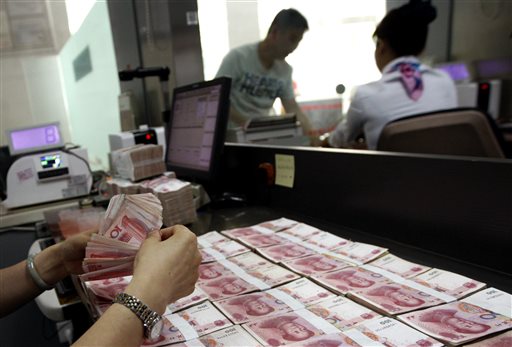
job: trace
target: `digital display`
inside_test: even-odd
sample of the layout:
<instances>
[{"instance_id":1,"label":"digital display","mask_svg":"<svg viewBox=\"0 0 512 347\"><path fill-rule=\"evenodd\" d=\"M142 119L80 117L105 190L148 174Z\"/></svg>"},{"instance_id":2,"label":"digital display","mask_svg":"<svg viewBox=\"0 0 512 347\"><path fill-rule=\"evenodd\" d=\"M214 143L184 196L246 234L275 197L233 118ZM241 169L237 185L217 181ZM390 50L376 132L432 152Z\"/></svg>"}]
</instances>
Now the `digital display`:
<instances>
[{"instance_id":1,"label":"digital display","mask_svg":"<svg viewBox=\"0 0 512 347\"><path fill-rule=\"evenodd\" d=\"M203 170L205 171L209 170L213 146L215 129L218 115L221 86L216 85L195 90L179 93L175 97L168 155L168 159L171 164L176 164L193 169Z\"/></svg>"},{"instance_id":2,"label":"digital display","mask_svg":"<svg viewBox=\"0 0 512 347\"><path fill-rule=\"evenodd\" d=\"M58 124L50 124L26 129L12 130L9 133L10 148L11 154L25 153L41 149L58 148L62 146L62 140Z\"/></svg>"},{"instance_id":3,"label":"digital display","mask_svg":"<svg viewBox=\"0 0 512 347\"><path fill-rule=\"evenodd\" d=\"M61 167L62 162L61 160L61 156L58 154L53 154L55 155L51 155L41 156L40 159L41 167L44 169L50 169L57 168Z\"/></svg>"},{"instance_id":4,"label":"digital display","mask_svg":"<svg viewBox=\"0 0 512 347\"><path fill-rule=\"evenodd\" d=\"M468 70L466 64L462 63L453 63L451 64L447 64L439 66L437 67L440 69L444 71L449 74L451 78L455 81L464 81L469 79L470 75Z\"/></svg>"}]
</instances>

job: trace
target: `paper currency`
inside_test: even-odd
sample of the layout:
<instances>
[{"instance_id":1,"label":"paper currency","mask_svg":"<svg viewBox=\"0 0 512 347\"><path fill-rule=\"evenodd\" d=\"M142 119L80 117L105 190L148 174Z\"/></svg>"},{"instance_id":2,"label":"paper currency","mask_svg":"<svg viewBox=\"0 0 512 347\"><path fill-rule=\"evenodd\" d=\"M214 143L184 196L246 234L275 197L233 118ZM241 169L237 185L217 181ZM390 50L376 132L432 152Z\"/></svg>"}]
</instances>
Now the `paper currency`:
<instances>
[{"instance_id":1,"label":"paper currency","mask_svg":"<svg viewBox=\"0 0 512 347\"><path fill-rule=\"evenodd\" d=\"M238 240L249 247L254 249L259 248L269 247L269 246L285 244L289 242L287 239L282 237L277 234L254 234L256 235L244 236L238 236Z\"/></svg>"},{"instance_id":2,"label":"paper currency","mask_svg":"<svg viewBox=\"0 0 512 347\"><path fill-rule=\"evenodd\" d=\"M145 340L143 345L152 347L168 345L168 344L186 341L196 339L207 334L232 326L232 323L225 317L209 302L205 302L176 313L163 316L164 321L164 325L162 333L159 338L154 341Z\"/></svg>"},{"instance_id":3,"label":"paper currency","mask_svg":"<svg viewBox=\"0 0 512 347\"><path fill-rule=\"evenodd\" d=\"M390 282L380 284L371 288L361 289L357 291L353 291L349 292L349 296L355 300L386 314L393 315L407 312L437 305L445 302L438 298L421 291L402 284Z\"/></svg>"},{"instance_id":4,"label":"paper currency","mask_svg":"<svg viewBox=\"0 0 512 347\"><path fill-rule=\"evenodd\" d=\"M413 277L430 270L430 267L425 266L407 261L392 254L388 254L381 257L370 263L372 265L386 270L399 275L405 278Z\"/></svg>"},{"instance_id":5,"label":"paper currency","mask_svg":"<svg viewBox=\"0 0 512 347\"><path fill-rule=\"evenodd\" d=\"M280 218L278 219L269 221L258 224L260 226L277 232L286 229L290 228L298 224L298 222L290 219L284 218Z\"/></svg>"},{"instance_id":6,"label":"paper currency","mask_svg":"<svg viewBox=\"0 0 512 347\"><path fill-rule=\"evenodd\" d=\"M132 195L116 195L111 199L98 233L92 236L86 247L84 259L82 265L84 272L80 277L83 281L130 275L133 271L133 263L135 255L140 246L147 236L149 232L160 229L162 225L162 207L159 200L151 193Z\"/></svg>"},{"instance_id":7,"label":"paper currency","mask_svg":"<svg viewBox=\"0 0 512 347\"><path fill-rule=\"evenodd\" d=\"M232 229L221 231L222 234L229 237L233 239L236 239L243 236L246 237L250 236L254 236L263 234L270 235L275 233L273 230L257 225L256 226L239 228Z\"/></svg>"},{"instance_id":8,"label":"paper currency","mask_svg":"<svg viewBox=\"0 0 512 347\"><path fill-rule=\"evenodd\" d=\"M123 178L135 181L162 174L166 168L163 159L163 147L160 145L147 144L145 145L137 145L130 147L121 149L111 152L112 163L116 173Z\"/></svg>"},{"instance_id":9,"label":"paper currency","mask_svg":"<svg viewBox=\"0 0 512 347\"><path fill-rule=\"evenodd\" d=\"M245 323L254 320L284 312L289 312L294 310L294 308L289 306L283 301L267 292L256 292L254 293L246 294L223 300L214 303L233 323L238 324Z\"/></svg>"},{"instance_id":10,"label":"paper currency","mask_svg":"<svg viewBox=\"0 0 512 347\"><path fill-rule=\"evenodd\" d=\"M202 344L199 346L211 347L232 347L236 346L245 347L260 347L261 345L245 330L240 326L237 325L215 332L199 338L199 339L194 341L190 341L186 346L191 347L196 346L196 341Z\"/></svg>"},{"instance_id":11,"label":"paper currency","mask_svg":"<svg viewBox=\"0 0 512 347\"><path fill-rule=\"evenodd\" d=\"M301 309L293 312L284 313L262 319L244 324L243 327L260 342L263 344L273 346L279 346L293 343L304 342L313 337L326 334L339 333L339 330L324 320L305 309Z\"/></svg>"},{"instance_id":12,"label":"paper currency","mask_svg":"<svg viewBox=\"0 0 512 347\"><path fill-rule=\"evenodd\" d=\"M205 263L217 260L226 259L243 253L250 252L250 249L243 245L233 240L228 240L228 241L216 243L210 247L206 248L200 248L200 252L202 257L202 263Z\"/></svg>"},{"instance_id":13,"label":"paper currency","mask_svg":"<svg viewBox=\"0 0 512 347\"><path fill-rule=\"evenodd\" d=\"M362 243L357 242L353 242L346 245L331 251L335 255L340 255L349 259L349 261L361 263L366 263L371 261L379 257L388 251L387 249L373 245Z\"/></svg>"},{"instance_id":14,"label":"paper currency","mask_svg":"<svg viewBox=\"0 0 512 347\"><path fill-rule=\"evenodd\" d=\"M252 252L248 252L231 258L228 260L246 270L250 270L256 267L272 264L271 262L256 254Z\"/></svg>"},{"instance_id":15,"label":"paper currency","mask_svg":"<svg viewBox=\"0 0 512 347\"><path fill-rule=\"evenodd\" d=\"M470 347L508 347L512 346L512 330L509 330L509 331L487 339L467 345L465 346Z\"/></svg>"},{"instance_id":16,"label":"paper currency","mask_svg":"<svg viewBox=\"0 0 512 347\"><path fill-rule=\"evenodd\" d=\"M366 346L370 346L378 344L388 347L440 347L444 344L394 319L386 317L373 320L366 321L349 330L344 333L351 337L360 344ZM373 342L366 342L368 338Z\"/></svg>"},{"instance_id":17,"label":"paper currency","mask_svg":"<svg viewBox=\"0 0 512 347\"><path fill-rule=\"evenodd\" d=\"M342 333L336 333L332 334L329 334L317 336L307 339L306 341L289 344L286 346L293 347L361 347L365 346L357 343L352 339L346 335ZM376 347L375 345L371 347Z\"/></svg>"},{"instance_id":18,"label":"paper currency","mask_svg":"<svg viewBox=\"0 0 512 347\"><path fill-rule=\"evenodd\" d=\"M498 313L509 318L512 318L512 295L498 289L491 287L483 290L461 300L461 301L475 305L487 310Z\"/></svg>"},{"instance_id":19,"label":"paper currency","mask_svg":"<svg viewBox=\"0 0 512 347\"><path fill-rule=\"evenodd\" d=\"M304 241L307 244L311 244L326 250L331 250L345 246L353 243L350 241L325 231L321 231L321 232L313 235Z\"/></svg>"},{"instance_id":20,"label":"paper currency","mask_svg":"<svg viewBox=\"0 0 512 347\"><path fill-rule=\"evenodd\" d=\"M235 276L232 271L227 268L218 262L210 262L212 263L201 264L199 267L199 272L198 283L204 282L215 279L228 275L231 276Z\"/></svg>"},{"instance_id":21,"label":"paper currency","mask_svg":"<svg viewBox=\"0 0 512 347\"><path fill-rule=\"evenodd\" d=\"M381 317L381 315L347 298L346 298L340 296L327 299L310 306L307 309L330 323L342 331L348 329L365 321Z\"/></svg>"},{"instance_id":22,"label":"paper currency","mask_svg":"<svg viewBox=\"0 0 512 347\"><path fill-rule=\"evenodd\" d=\"M282 231L282 233L288 234L294 236L303 240L305 240L313 236L322 232L322 231L312 226L303 223L299 223L295 225Z\"/></svg>"},{"instance_id":23,"label":"paper currency","mask_svg":"<svg viewBox=\"0 0 512 347\"><path fill-rule=\"evenodd\" d=\"M196 285L204 291L208 296L211 301L216 301L238 295L254 291L258 291L260 289L252 284L235 275L224 275L216 279L208 281L202 282L198 282Z\"/></svg>"},{"instance_id":24,"label":"paper currency","mask_svg":"<svg viewBox=\"0 0 512 347\"><path fill-rule=\"evenodd\" d=\"M454 345L462 344L493 333L509 329L512 327L512 321L508 318L504 316L464 302L454 302L447 304L398 316L398 318L407 324L441 341Z\"/></svg>"},{"instance_id":25,"label":"paper currency","mask_svg":"<svg viewBox=\"0 0 512 347\"><path fill-rule=\"evenodd\" d=\"M131 282L132 276L123 276L125 277L120 277L88 281L84 282L84 286L88 295L91 304L98 314L101 315L112 303L112 301L118 293L123 292L130 282Z\"/></svg>"},{"instance_id":26,"label":"paper currency","mask_svg":"<svg viewBox=\"0 0 512 347\"><path fill-rule=\"evenodd\" d=\"M353 266L353 264L347 262L327 255L321 254L315 254L301 258L283 261L283 265L285 266L293 271L305 276L310 276L314 274L318 274L323 273L330 272L342 269Z\"/></svg>"},{"instance_id":27,"label":"paper currency","mask_svg":"<svg viewBox=\"0 0 512 347\"><path fill-rule=\"evenodd\" d=\"M464 297L485 287L485 283L480 282L458 274L438 269L432 269L411 279L425 286L458 298Z\"/></svg>"},{"instance_id":28,"label":"paper currency","mask_svg":"<svg viewBox=\"0 0 512 347\"><path fill-rule=\"evenodd\" d=\"M208 296L199 288L195 286L194 292L189 295L178 300L173 303L169 304L166 309L166 313L174 313L183 309L203 302L207 300Z\"/></svg>"},{"instance_id":29,"label":"paper currency","mask_svg":"<svg viewBox=\"0 0 512 347\"><path fill-rule=\"evenodd\" d=\"M307 248L295 243L289 242L263 248L257 248L256 250L265 257L270 260L276 262L281 262L287 260L298 258L310 255L315 254L315 252Z\"/></svg>"},{"instance_id":30,"label":"paper currency","mask_svg":"<svg viewBox=\"0 0 512 347\"><path fill-rule=\"evenodd\" d=\"M208 248L218 243L229 241L230 241L230 239L216 231L211 231L209 232L204 234L197 237L198 247L201 248Z\"/></svg>"},{"instance_id":31,"label":"paper currency","mask_svg":"<svg viewBox=\"0 0 512 347\"><path fill-rule=\"evenodd\" d=\"M264 265L252 267L245 271L250 275L260 280L265 283L270 287L274 287L291 281L300 278L300 276L285 268L275 264L270 263Z\"/></svg>"},{"instance_id":32,"label":"paper currency","mask_svg":"<svg viewBox=\"0 0 512 347\"><path fill-rule=\"evenodd\" d=\"M388 282L387 278L377 273L357 267L351 267L340 270L311 276L312 279L331 289L340 294L344 295L351 291L357 291L366 288L372 288L378 286L379 284Z\"/></svg>"},{"instance_id":33,"label":"paper currency","mask_svg":"<svg viewBox=\"0 0 512 347\"><path fill-rule=\"evenodd\" d=\"M305 278L301 278L299 279L273 289L271 290L276 290L281 291L291 296L306 306L308 306L329 298L335 297L336 295L322 287Z\"/></svg>"}]
</instances>

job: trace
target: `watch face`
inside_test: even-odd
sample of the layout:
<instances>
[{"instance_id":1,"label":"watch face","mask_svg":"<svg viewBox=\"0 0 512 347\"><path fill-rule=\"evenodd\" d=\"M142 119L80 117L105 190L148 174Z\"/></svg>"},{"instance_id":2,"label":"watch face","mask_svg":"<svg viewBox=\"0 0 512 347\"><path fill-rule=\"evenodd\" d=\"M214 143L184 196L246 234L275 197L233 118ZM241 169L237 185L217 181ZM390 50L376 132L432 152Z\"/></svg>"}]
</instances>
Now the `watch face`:
<instances>
[{"instance_id":1,"label":"watch face","mask_svg":"<svg viewBox=\"0 0 512 347\"><path fill-rule=\"evenodd\" d=\"M153 340L157 339L160 335L163 327L163 319L161 319L157 321L151 330L149 336L150 339Z\"/></svg>"}]
</instances>

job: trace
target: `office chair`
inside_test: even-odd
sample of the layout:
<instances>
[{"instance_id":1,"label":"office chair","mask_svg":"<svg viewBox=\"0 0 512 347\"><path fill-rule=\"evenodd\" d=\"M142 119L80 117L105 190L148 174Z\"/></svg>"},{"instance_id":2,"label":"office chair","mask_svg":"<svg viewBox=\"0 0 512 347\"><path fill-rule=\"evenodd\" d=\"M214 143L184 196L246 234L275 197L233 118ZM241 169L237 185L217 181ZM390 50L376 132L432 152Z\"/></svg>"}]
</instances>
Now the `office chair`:
<instances>
[{"instance_id":1,"label":"office chair","mask_svg":"<svg viewBox=\"0 0 512 347\"><path fill-rule=\"evenodd\" d=\"M505 158L505 142L493 120L489 115L478 109L458 108L410 116L398 119L387 124L380 135L377 145L377 150L431 154L437 154Z\"/></svg>"}]
</instances>

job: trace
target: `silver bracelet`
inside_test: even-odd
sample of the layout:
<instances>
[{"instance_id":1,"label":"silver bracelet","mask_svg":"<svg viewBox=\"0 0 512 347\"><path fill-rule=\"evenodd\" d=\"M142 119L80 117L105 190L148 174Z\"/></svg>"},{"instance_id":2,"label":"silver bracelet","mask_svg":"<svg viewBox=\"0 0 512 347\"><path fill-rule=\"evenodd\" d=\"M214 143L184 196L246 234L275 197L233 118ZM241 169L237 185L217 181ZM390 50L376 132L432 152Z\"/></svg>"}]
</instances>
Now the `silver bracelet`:
<instances>
[{"instance_id":1,"label":"silver bracelet","mask_svg":"<svg viewBox=\"0 0 512 347\"><path fill-rule=\"evenodd\" d=\"M54 286L50 285L47 284L40 276L37 271L35 267L34 258L35 258L35 254L30 254L27 258L27 268L30 274L30 275L35 283L40 289L45 291L54 288Z\"/></svg>"}]
</instances>

